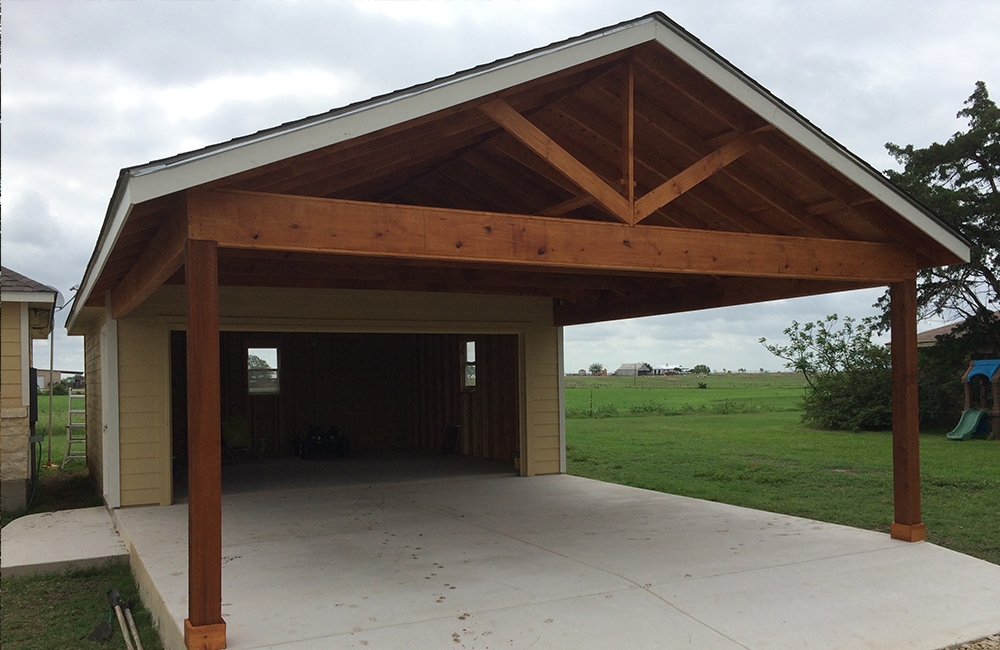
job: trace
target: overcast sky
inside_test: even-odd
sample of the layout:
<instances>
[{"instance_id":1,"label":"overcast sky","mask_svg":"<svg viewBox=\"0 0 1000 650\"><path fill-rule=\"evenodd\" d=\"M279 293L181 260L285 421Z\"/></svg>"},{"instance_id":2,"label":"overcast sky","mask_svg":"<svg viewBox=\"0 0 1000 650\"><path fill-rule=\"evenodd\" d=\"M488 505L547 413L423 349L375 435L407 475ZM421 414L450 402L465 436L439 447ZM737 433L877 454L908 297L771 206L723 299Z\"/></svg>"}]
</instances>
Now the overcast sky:
<instances>
[{"instance_id":1,"label":"overcast sky","mask_svg":"<svg viewBox=\"0 0 1000 650\"><path fill-rule=\"evenodd\" d=\"M70 2L43 0L35 2L4 2L2 21L2 264L58 289L66 296L82 280L120 169L215 143L459 71L656 11L665 13L876 169L894 166L884 149L885 142L922 146L945 139L965 125L954 116L980 79L1000 98L1000 2L994 0L728 1L419 2L371 1ZM873 313L871 305L881 292L868 291L727 309L566 328L566 369L572 371L598 361L612 369L625 362L692 365L704 362L714 369L779 369L781 364L757 343L760 336L778 340L790 320L811 321L832 313L860 317ZM60 326L55 346L56 368L83 370L82 339L68 339ZM48 346L36 344L36 365L47 368Z\"/></svg>"}]
</instances>

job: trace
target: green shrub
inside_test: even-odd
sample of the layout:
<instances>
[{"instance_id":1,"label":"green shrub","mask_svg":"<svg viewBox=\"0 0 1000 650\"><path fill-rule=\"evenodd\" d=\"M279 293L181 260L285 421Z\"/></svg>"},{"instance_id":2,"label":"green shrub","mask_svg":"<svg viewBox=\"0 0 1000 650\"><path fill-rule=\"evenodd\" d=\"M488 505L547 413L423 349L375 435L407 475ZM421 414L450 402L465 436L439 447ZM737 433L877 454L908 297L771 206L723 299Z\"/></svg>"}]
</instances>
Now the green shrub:
<instances>
[{"instance_id":1,"label":"green shrub","mask_svg":"<svg viewBox=\"0 0 1000 650\"><path fill-rule=\"evenodd\" d=\"M51 389L52 395L57 396L62 396L66 395L70 392L63 383L59 382L52 385Z\"/></svg>"},{"instance_id":2,"label":"green shrub","mask_svg":"<svg viewBox=\"0 0 1000 650\"><path fill-rule=\"evenodd\" d=\"M807 392L803 401L804 421L818 428L834 430L869 431L890 429L892 425L892 388L890 354L886 348L873 347L841 371L818 374L813 378L813 388Z\"/></svg>"}]
</instances>

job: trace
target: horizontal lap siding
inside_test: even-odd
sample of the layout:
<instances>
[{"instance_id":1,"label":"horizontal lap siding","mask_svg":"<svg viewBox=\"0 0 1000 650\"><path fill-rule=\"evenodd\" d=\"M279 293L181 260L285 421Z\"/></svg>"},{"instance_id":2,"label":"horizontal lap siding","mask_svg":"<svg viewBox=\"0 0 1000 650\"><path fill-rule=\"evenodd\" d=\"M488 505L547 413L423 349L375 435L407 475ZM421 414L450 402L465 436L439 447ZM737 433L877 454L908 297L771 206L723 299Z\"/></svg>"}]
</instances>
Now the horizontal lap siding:
<instances>
[{"instance_id":1,"label":"horizontal lap siding","mask_svg":"<svg viewBox=\"0 0 1000 650\"><path fill-rule=\"evenodd\" d=\"M2 341L2 369L0 369L0 408L6 409L26 406L23 401L22 389L21 346L21 304L8 302L3 304L0 308L0 341Z\"/></svg>"},{"instance_id":2,"label":"horizontal lap siding","mask_svg":"<svg viewBox=\"0 0 1000 650\"><path fill-rule=\"evenodd\" d=\"M554 327L537 327L527 330L525 343L527 427L529 432L528 441L528 475L560 473L560 429L558 361L559 353L558 330Z\"/></svg>"},{"instance_id":3,"label":"horizontal lap siding","mask_svg":"<svg viewBox=\"0 0 1000 650\"><path fill-rule=\"evenodd\" d=\"M121 479L121 502L123 506L155 503L169 504L171 500L169 444L168 341L168 330L158 322L126 319L118 323L120 465Z\"/></svg>"}]
</instances>

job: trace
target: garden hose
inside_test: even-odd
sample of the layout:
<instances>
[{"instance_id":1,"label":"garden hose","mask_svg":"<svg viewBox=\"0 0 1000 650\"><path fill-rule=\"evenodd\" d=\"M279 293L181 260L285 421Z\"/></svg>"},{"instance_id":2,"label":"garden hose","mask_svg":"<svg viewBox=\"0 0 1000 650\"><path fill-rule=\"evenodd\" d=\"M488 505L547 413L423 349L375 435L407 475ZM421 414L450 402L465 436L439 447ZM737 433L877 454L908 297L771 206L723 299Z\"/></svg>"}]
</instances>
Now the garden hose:
<instances>
[{"instance_id":1,"label":"garden hose","mask_svg":"<svg viewBox=\"0 0 1000 650\"><path fill-rule=\"evenodd\" d=\"M31 438L32 444L37 445L37 451L35 455L36 465L32 482L32 486L30 495L25 507L20 516L25 515L30 509L37 491L39 481L41 465L41 441L44 436L34 436Z\"/></svg>"}]
</instances>

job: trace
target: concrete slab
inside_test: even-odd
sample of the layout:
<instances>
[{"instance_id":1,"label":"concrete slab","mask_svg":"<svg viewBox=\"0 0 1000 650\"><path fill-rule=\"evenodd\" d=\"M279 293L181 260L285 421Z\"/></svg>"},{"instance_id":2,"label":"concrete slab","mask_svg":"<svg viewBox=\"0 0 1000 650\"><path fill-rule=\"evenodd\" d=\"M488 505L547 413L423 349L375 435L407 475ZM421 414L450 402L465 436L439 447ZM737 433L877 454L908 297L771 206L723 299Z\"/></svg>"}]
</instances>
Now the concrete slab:
<instances>
[{"instance_id":1,"label":"concrete slab","mask_svg":"<svg viewBox=\"0 0 1000 650\"><path fill-rule=\"evenodd\" d=\"M382 480L307 489L298 481L286 491L271 483L268 492L243 491L224 496L223 603L230 649L279 648L286 650L377 647L438 648L750 648L911 648L929 650L993 633L1000 627L1000 567L927 544L906 544L872 532L564 476L520 478L498 473L418 479L408 472L405 481ZM145 602L159 619L166 648L182 648L181 631L186 611L186 506L119 509L114 516L132 555Z\"/></svg>"},{"instance_id":2,"label":"concrete slab","mask_svg":"<svg viewBox=\"0 0 1000 650\"><path fill-rule=\"evenodd\" d=\"M2 550L0 558L0 574L4 578L18 577L99 566L114 562L128 561L128 551L116 531L109 511L103 507L89 508L28 515L12 521L0 531Z\"/></svg>"}]
</instances>

